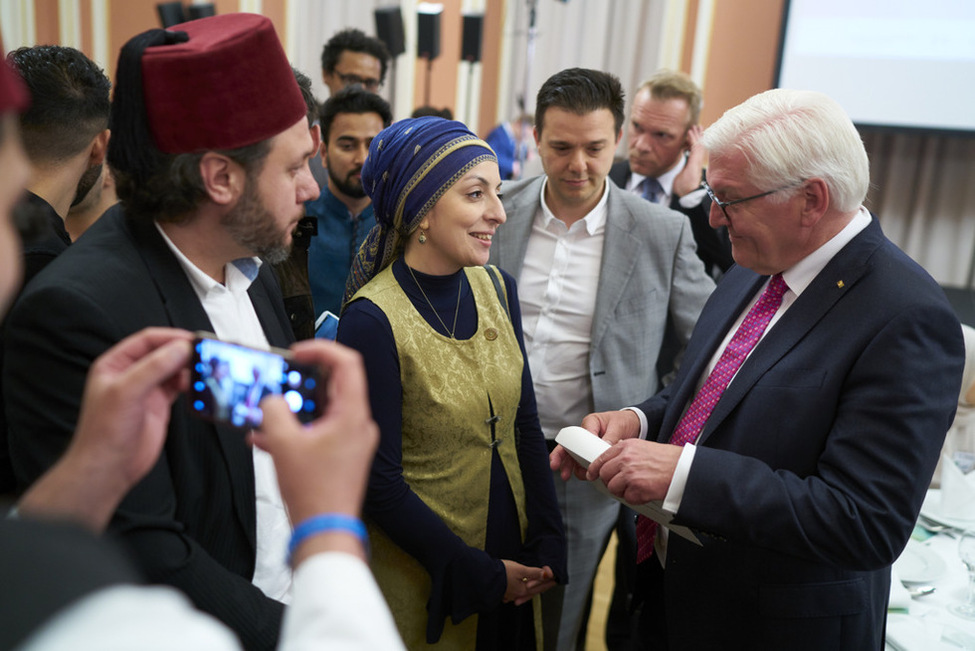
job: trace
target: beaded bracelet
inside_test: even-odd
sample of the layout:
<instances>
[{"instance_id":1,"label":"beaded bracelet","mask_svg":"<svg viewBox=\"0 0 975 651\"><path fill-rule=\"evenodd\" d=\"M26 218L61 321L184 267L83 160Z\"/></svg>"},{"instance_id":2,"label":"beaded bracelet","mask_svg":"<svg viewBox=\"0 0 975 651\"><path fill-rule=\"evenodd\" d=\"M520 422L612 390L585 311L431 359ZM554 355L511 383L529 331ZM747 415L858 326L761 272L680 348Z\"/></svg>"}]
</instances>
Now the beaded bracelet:
<instances>
[{"instance_id":1,"label":"beaded bracelet","mask_svg":"<svg viewBox=\"0 0 975 651\"><path fill-rule=\"evenodd\" d=\"M363 522L358 518L344 514L334 513L328 513L310 517L300 523L294 528L289 545L287 559L289 564L296 548L308 538L315 535L338 531L348 532L358 537L362 543L368 557L369 551L369 543L367 531Z\"/></svg>"}]
</instances>

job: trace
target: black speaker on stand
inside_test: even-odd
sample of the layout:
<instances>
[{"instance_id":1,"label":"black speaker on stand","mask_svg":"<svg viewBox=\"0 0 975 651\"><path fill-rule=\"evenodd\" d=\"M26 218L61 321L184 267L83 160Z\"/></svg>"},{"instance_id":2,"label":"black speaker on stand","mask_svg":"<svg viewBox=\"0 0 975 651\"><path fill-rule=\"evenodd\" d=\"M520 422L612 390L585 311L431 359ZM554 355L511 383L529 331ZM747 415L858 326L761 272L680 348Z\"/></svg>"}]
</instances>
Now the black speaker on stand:
<instances>
[{"instance_id":1,"label":"black speaker on stand","mask_svg":"<svg viewBox=\"0 0 975 651\"><path fill-rule=\"evenodd\" d=\"M385 44L392 58L394 59L405 52L405 35L401 10L399 6L378 8L374 10L377 37Z\"/></svg>"},{"instance_id":2,"label":"black speaker on stand","mask_svg":"<svg viewBox=\"0 0 975 651\"><path fill-rule=\"evenodd\" d=\"M187 19L184 13L182 2L163 2L161 3L156 3L156 8L161 24L164 29L180 23L186 22Z\"/></svg>"},{"instance_id":3,"label":"black speaker on stand","mask_svg":"<svg viewBox=\"0 0 975 651\"><path fill-rule=\"evenodd\" d=\"M443 8L441 4L439 7L418 11L417 53L418 57L427 59L427 68L424 104L429 106L431 102L430 98L432 78L432 61L439 56L441 47L441 16Z\"/></svg>"},{"instance_id":4,"label":"black speaker on stand","mask_svg":"<svg viewBox=\"0 0 975 651\"><path fill-rule=\"evenodd\" d=\"M396 64L398 56L405 53L405 35L401 11L399 6L377 8L374 11L377 37L384 43L391 56L390 67L390 97L389 102L395 111L396 71Z\"/></svg>"},{"instance_id":5,"label":"black speaker on stand","mask_svg":"<svg viewBox=\"0 0 975 651\"><path fill-rule=\"evenodd\" d=\"M462 32L461 59L468 62L467 104L466 108L465 123L471 124L474 113L472 109L474 80L474 64L480 62L481 58L483 24L484 20L484 14L463 14L462 19Z\"/></svg>"},{"instance_id":6,"label":"black speaker on stand","mask_svg":"<svg viewBox=\"0 0 975 651\"><path fill-rule=\"evenodd\" d=\"M187 6L187 12L189 20L194 20L206 17L216 16L216 9L214 3L200 3L198 4L191 4Z\"/></svg>"},{"instance_id":7,"label":"black speaker on stand","mask_svg":"<svg viewBox=\"0 0 975 651\"><path fill-rule=\"evenodd\" d=\"M462 38L461 59L472 63L481 61L482 35L484 18L484 14L465 14L462 18Z\"/></svg>"}]
</instances>

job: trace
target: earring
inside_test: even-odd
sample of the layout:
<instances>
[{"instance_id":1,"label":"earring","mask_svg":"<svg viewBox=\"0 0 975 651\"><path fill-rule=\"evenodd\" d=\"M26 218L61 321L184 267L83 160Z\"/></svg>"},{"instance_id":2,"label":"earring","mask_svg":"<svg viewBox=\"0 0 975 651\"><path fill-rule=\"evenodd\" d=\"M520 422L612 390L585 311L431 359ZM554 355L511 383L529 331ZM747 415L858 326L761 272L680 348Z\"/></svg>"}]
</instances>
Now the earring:
<instances>
[{"instance_id":1,"label":"earring","mask_svg":"<svg viewBox=\"0 0 975 651\"><path fill-rule=\"evenodd\" d=\"M425 233L421 230L418 237L418 242L421 244L425 244L427 240Z\"/></svg>"}]
</instances>

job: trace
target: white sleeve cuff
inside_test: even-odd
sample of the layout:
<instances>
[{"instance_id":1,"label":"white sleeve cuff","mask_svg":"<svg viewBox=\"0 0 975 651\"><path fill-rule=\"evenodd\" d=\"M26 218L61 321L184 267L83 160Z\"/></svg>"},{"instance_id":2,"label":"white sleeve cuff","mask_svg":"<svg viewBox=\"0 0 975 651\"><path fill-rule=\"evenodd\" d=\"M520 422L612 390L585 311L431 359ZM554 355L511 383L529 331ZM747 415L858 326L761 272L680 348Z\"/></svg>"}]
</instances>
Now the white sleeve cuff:
<instances>
[{"instance_id":1,"label":"white sleeve cuff","mask_svg":"<svg viewBox=\"0 0 975 651\"><path fill-rule=\"evenodd\" d=\"M688 209L694 208L700 205L703 201L706 192L703 188L699 188L680 197L678 202L681 207Z\"/></svg>"},{"instance_id":2,"label":"white sleeve cuff","mask_svg":"<svg viewBox=\"0 0 975 651\"><path fill-rule=\"evenodd\" d=\"M368 566L358 558L342 552L322 552L307 559L295 570L292 601L285 614L279 651L317 650L324 648L340 651L367 650L383 651L404 649L390 612Z\"/></svg>"},{"instance_id":3,"label":"white sleeve cuff","mask_svg":"<svg viewBox=\"0 0 975 651\"><path fill-rule=\"evenodd\" d=\"M668 511L676 514L680 506L687 480L696 450L695 444L686 444L683 448L667 493L663 502L663 508Z\"/></svg>"},{"instance_id":4,"label":"white sleeve cuff","mask_svg":"<svg viewBox=\"0 0 975 651\"><path fill-rule=\"evenodd\" d=\"M647 436L648 429L648 425L647 420L645 414L641 410L634 407L627 407L622 410L628 410L634 412L638 417L640 421L640 430L639 439L645 440Z\"/></svg>"}]
</instances>

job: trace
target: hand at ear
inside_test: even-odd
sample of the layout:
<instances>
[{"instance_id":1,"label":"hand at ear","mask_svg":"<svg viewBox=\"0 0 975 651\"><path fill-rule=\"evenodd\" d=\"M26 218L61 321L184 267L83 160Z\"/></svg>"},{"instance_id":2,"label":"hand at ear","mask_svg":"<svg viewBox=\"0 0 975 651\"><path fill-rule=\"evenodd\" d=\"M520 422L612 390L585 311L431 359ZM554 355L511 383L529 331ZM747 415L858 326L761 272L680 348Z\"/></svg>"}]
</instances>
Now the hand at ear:
<instances>
[{"instance_id":1,"label":"hand at ear","mask_svg":"<svg viewBox=\"0 0 975 651\"><path fill-rule=\"evenodd\" d=\"M701 142L703 131L701 125L694 125L688 129L685 141L685 146L688 151L687 161L683 170L675 177L673 185L673 193L679 197L683 196L700 188L706 156L706 151Z\"/></svg>"}]
</instances>

